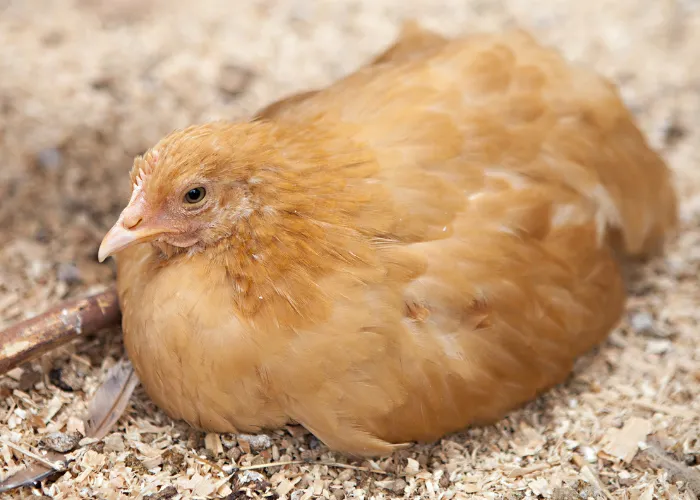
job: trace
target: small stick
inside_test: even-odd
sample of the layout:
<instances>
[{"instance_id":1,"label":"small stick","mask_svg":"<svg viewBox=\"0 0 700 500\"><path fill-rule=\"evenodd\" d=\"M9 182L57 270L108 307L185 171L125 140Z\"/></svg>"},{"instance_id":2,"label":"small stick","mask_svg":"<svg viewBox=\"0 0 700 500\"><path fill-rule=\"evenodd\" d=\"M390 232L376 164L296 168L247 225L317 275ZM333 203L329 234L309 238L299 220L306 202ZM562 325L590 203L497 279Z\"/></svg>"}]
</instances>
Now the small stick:
<instances>
[{"instance_id":1,"label":"small stick","mask_svg":"<svg viewBox=\"0 0 700 500\"><path fill-rule=\"evenodd\" d=\"M349 469L366 472L374 474L385 475L389 475L388 472L376 469L372 469L367 467L350 465L351 464L317 462L318 465L324 465L329 467Z\"/></svg>"},{"instance_id":2,"label":"small stick","mask_svg":"<svg viewBox=\"0 0 700 500\"><path fill-rule=\"evenodd\" d=\"M276 467L281 467L289 465L295 465L308 464L307 462L300 460L294 461L274 462L252 465L248 466L236 467L237 471L247 471L252 470L269 468Z\"/></svg>"},{"instance_id":3,"label":"small stick","mask_svg":"<svg viewBox=\"0 0 700 500\"><path fill-rule=\"evenodd\" d=\"M11 442L6 440L2 440L2 443L14 449L20 453L37 461L48 467L57 471L61 471L64 470L63 464L59 463L55 463L48 460L42 457Z\"/></svg>"},{"instance_id":4,"label":"small stick","mask_svg":"<svg viewBox=\"0 0 700 500\"><path fill-rule=\"evenodd\" d=\"M217 470L223 474L226 475L227 473L222 467L217 464L199 456L195 454L194 457L195 460L201 463L209 466Z\"/></svg>"},{"instance_id":5,"label":"small stick","mask_svg":"<svg viewBox=\"0 0 700 500\"><path fill-rule=\"evenodd\" d=\"M321 465L329 467L350 469L360 471L383 475L390 475L386 471L372 469L365 467L332 462L310 462L302 460L295 460L297 461L274 462L238 467L237 468L238 471L244 471L291 465Z\"/></svg>"},{"instance_id":6,"label":"small stick","mask_svg":"<svg viewBox=\"0 0 700 500\"><path fill-rule=\"evenodd\" d=\"M103 292L84 298L66 301L51 309L30 319L18 323L0 332L0 375L5 373L18 365L65 344L83 335L90 335L108 327L118 325L121 316L116 289L112 287Z\"/></svg>"}]
</instances>

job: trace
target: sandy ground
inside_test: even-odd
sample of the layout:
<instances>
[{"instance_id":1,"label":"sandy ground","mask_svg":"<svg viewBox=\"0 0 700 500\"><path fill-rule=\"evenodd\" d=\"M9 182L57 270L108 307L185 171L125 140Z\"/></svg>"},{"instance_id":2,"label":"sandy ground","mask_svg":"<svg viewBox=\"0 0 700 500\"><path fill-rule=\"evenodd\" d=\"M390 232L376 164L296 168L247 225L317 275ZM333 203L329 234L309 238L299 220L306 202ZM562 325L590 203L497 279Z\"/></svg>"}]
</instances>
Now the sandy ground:
<instances>
[{"instance_id":1,"label":"sandy ground","mask_svg":"<svg viewBox=\"0 0 700 500\"><path fill-rule=\"evenodd\" d=\"M689 499L697 497L700 449L700 294L697 281L700 261L700 1L696 0L506 0L364 0L358 1L258 0L141 1L137 0L0 0L0 328L39 312L60 299L103 287L114 279L112 264L97 265L96 252L101 238L127 199L130 160L172 129L206 119L241 116L286 93L327 83L353 69L392 40L402 19L413 16L427 26L448 34L520 25L534 32L543 42L559 47L571 60L591 66L617 82L645 132L674 169L682 199L683 232L666 257L647 268L629 303L629 316L603 347L580 361L573 379L493 427L459 433L431 446L419 446L388 459L360 463L330 453L313 438L296 427L253 440L232 436L204 436L164 417L139 390L116 430L105 441L82 449L66 474L33 493L54 498L124 498L150 494L154 498L359 498L544 498ZM80 431L86 402L108 367L123 354L117 330L67 347L0 379L0 465L3 476L20 468L27 458L5 443L40 451L46 433ZM250 468L269 462L289 462L293 465ZM658 457L660 448L673 463Z\"/></svg>"}]
</instances>

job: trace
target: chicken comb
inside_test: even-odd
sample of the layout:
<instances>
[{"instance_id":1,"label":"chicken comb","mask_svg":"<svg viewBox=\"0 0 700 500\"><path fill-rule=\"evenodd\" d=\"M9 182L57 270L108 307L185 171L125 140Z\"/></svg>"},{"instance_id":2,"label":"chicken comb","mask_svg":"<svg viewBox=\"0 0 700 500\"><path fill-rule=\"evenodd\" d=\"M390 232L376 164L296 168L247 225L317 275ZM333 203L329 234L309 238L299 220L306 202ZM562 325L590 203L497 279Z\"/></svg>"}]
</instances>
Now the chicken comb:
<instances>
[{"instance_id":1,"label":"chicken comb","mask_svg":"<svg viewBox=\"0 0 700 500\"><path fill-rule=\"evenodd\" d=\"M134 161L134 168L132 171L132 185L134 190L141 189L145 181L152 172L159 158L159 154L157 150L150 150L142 156L137 157Z\"/></svg>"}]
</instances>

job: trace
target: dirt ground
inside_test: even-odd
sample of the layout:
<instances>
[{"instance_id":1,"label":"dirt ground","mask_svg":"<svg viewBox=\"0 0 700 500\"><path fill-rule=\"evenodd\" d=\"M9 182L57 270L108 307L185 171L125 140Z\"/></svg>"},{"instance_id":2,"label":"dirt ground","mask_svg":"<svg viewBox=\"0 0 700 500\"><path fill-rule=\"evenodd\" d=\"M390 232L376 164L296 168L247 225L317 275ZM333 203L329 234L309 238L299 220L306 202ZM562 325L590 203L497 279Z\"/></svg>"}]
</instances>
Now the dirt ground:
<instances>
[{"instance_id":1,"label":"dirt ground","mask_svg":"<svg viewBox=\"0 0 700 500\"><path fill-rule=\"evenodd\" d=\"M682 232L665 257L647 267L631 298L628 317L605 345L581 360L572 379L493 427L471 430L373 462L353 462L329 452L314 438L296 427L261 437L205 436L165 417L139 389L115 431L102 442L82 448L68 472L32 493L55 498L228 498L418 498L693 499L700 495L700 294L697 280L700 272L700 2L696 0L411 0L314 1L310 0L43 0L0 1L0 329L63 299L103 287L114 280L113 265L96 263L97 245L128 197L130 160L172 129L207 119L239 117L286 93L326 83L349 72L392 40L403 18L412 17L441 32L451 34L521 25L560 49L573 61L591 66L616 81L654 147L660 149L675 172L682 199ZM118 330L73 344L0 378L0 464L3 477L25 464L28 458L6 443L41 451L47 433L80 431L86 402L108 368L123 354ZM26 489L12 498L33 494Z\"/></svg>"}]
</instances>

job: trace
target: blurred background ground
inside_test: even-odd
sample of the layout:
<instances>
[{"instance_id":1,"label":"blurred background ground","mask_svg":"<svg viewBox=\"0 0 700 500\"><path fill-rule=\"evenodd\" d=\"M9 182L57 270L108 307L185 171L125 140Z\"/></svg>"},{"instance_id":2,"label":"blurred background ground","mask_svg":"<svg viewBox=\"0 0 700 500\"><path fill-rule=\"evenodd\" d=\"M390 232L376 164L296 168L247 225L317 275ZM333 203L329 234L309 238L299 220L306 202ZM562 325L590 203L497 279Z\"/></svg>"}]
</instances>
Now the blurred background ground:
<instances>
[{"instance_id":1,"label":"blurred background ground","mask_svg":"<svg viewBox=\"0 0 700 500\"><path fill-rule=\"evenodd\" d=\"M115 432L104 441L83 449L66 474L32 493L57 498L124 498L155 494L154 498L360 498L543 498L688 499L697 497L700 447L700 291L700 1L696 0L360 0L354 1L268 0L22 0L0 2L0 328L39 312L63 298L99 289L114 280L112 264L96 264L98 243L128 197L130 160L172 129L203 120L243 116L283 94L328 83L352 70L391 41L403 19L411 17L447 35L521 25L577 63L591 66L615 81L649 139L673 167L682 197L683 232L666 257L647 268L630 301L628 317L605 345L582 360L571 380L493 427L466 431L429 446L418 446L388 459L361 463L331 454L316 440L296 427L255 440L232 436L204 436L166 418L139 390ZM33 450L48 446L41 441L50 431L80 432L85 403L109 366L123 354L117 330L68 347L0 378L0 438ZM26 457L0 442L0 465L3 476L21 466ZM240 471L232 469L271 462L301 461L305 463ZM685 470L659 459L656 449L662 449ZM639 440L658 447L634 454ZM33 494L27 490L13 494L17 498Z\"/></svg>"}]
</instances>

